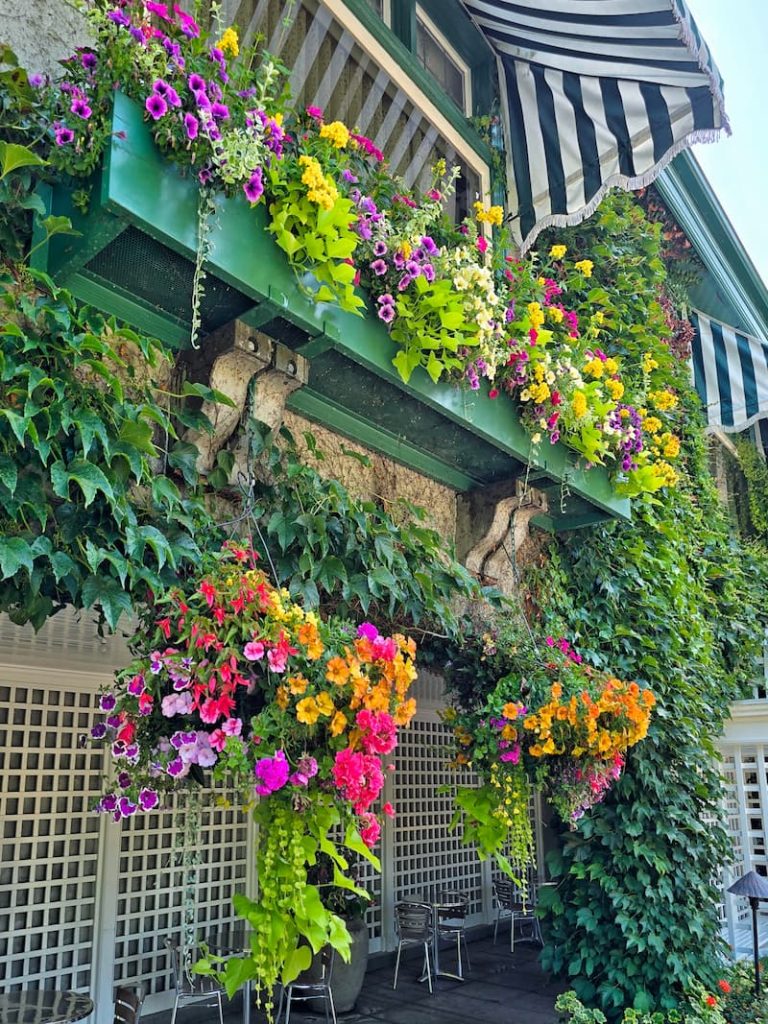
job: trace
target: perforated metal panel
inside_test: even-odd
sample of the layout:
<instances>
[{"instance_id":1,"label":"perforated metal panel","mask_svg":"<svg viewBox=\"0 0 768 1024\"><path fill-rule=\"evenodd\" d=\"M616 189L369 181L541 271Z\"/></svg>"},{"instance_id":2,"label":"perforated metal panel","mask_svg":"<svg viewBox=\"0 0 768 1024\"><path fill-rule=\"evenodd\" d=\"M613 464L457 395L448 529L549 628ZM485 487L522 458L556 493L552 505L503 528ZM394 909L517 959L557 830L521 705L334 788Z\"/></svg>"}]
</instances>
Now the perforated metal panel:
<instances>
[{"instance_id":1,"label":"perforated metal panel","mask_svg":"<svg viewBox=\"0 0 768 1024\"><path fill-rule=\"evenodd\" d=\"M203 791L195 842L187 848L198 862L191 870L184 867L183 847L178 830L183 834L186 800L183 795L174 796L163 812L137 816L123 823L120 841L114 974L115 983L128 978L132 985L142 984L150 997L168 993L172 986L168 956L164 943L167 937L183 940L185 887L194 906L192 927L200 940L235 922L232 900L233 892L246 890L247 857L252 846L248 839L248 820L240 807L222 807L217 798L222 792ZM169 996L148 1001L147 1008L153 1011L170 1004Z\"/></svg>"},{"instance_id":2,"label":"perforated metal panel","mask_svg":"<svg viewBox=\"0 0 768 1024\"><path fill-rule=\"evenodd\" d=\"M0 822L3 826L0 853L0 991L13 991L22 987L90 990L96 914L100 820L90 809L100 791L103 760L101 751L80 748L79 736L87 734L95 719L92 693L60 691L52 678L47 686L0 682Z\"/></svg>"}]
</instances>

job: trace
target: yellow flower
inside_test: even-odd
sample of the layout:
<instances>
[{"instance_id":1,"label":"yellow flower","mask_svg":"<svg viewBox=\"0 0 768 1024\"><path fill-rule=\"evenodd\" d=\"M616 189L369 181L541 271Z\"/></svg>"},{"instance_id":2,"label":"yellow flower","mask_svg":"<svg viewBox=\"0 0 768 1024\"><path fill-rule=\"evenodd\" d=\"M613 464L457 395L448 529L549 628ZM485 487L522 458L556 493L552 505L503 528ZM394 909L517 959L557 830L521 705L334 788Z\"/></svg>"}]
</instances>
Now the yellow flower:
<instances>
[{"instance_id":1,"label":"yellow flower","mask_svg":"<svg viewBox=\"0 0 768 1024\"><path fill-rule=\"evenodd\" d=\"M331 717L334 713L336 709L333 700L328 692L323 691L316 697L316 703L319 713L325 717Z\"/></svg>"},{"instance_id":2,"label":"yellow flower","mask_svg":"<svg viewBox=\"0 0 768 1024\"><path fill-rule=\"evenodd\" d=\"M281 710L285 710L287 708L289 701L289 696L288 691L285 686L282 685L277 687L276 696L276 701Z\"/></svg>"},{"instance_id":3,"label":"yellow flower","mask_svg":"<svg viewBox=\"0 0 768 1024\"><path fill-rule=\"evenodd\" d=\"M312 725L316 723L318 719L320 711L314 697L307 697L298 702L296 709L296 716L298 721L303 724Z\"/></svg>"},{"instance_id":4,"label":"yellow flower","mask_svg":"<svg viewBox=\"0 0 768 1024\"><path fill-rule=\"evenodd\" d=\"M528 304L527 309L532 328L538 329L544 322L545 316L542 310L540 303L536 302L532 302Z\"/></svg>"},{"instance_id":5,"label":"yellow flower","mask_svg":"<svg viewBox=\"0 0 768 1024\"><path fill-rule=\"evenodd\" d=\"M601 378L604 374L605 368L603 361L597 358L593 358L584 364L584 372L597 379Z\"/></svg>"},{"instance_id":6,"label":"yellow flower","mask_svg":"<svg viewBox=\"0 0 768 1024\"><path fill-rule=\"evenodd\" d=\"M646 352L643 356L642 363L642 369L644 374L649 374L653 370L658 368L659 364L652 356L650 352Z\"/></svg>"},{"instance_id":7,"label":"yellow flower","mask_svg":"<svg viewBox=\"0 0 768 1024\"><path fill-rule=\"evenodd\" d=\"M321 126L319 134L321 138L329 139L336 148L340 149L346 147L350 138L350 133L348 128L340 121L335 121Z\"/></svg>"},{"instance_id":8,"label":"yellow flower","mask_svg":"<svg viewBox=\"0 0 768 1024\"><path fill-rule=\"evenodd\" d=\"M549 387L546 382L541 382L543 383L531 385L529 389L531 398L537 403L542 403L550 397L551 392Z\"/></svg>"},{"instance_id":9,"label":"yellow flower","mask_svg":"<svg viewBox=\"0 0 768 1024\"><path fill-rule=\"evenodd\" d=\"M328 728L331 735L336 736L340 735L345 729L347 725L347 719L343 712L337 711L333 717Z\"/></svg>"},{"instance_id":10,"label":"yellow flower","mask_svg":"<svg viewBox=\"0 0 768 1024\"><path fill-rule=\"evenodd\" d=\"M557 244L551 247L549 255L553 259L562 259L565 255L567 251L567 245Z\"/></svg>"},{"instance_id":11,"label":"yellow flower","mask_svg":"<svg viewBox=\"0 0 768 1024\"><path fill-rule=\"evenodd\" d=\"M657 409L663 411L668 411L675 408L678 403L677 396L668 390L664 389L655 392L651 392L648 397Z\"/></svg>"},{"instance_id":12,"label":"yellow flower","mask_svg":"<svg viewBox=\"0 0 768 1024\"><path fill-rule=\"evenodd\" d=\"M625 389L623 383L614 379L610 378L605 382L605 386L613 400L618 401L623 396Z\"/></svg>"},{"instance_id":13,"label":"yellow flower","mask_svg":"<svg viewBox=\"0 0 768 1024\"><path fill-rule=\"evenodd\" d=\"M331 209L338 198L338 193L330 177L324 176L319 162L313 157L302 155L299 159L299 164L305 168L301 179L308 189L307 197L310 201L314 202L326 209Z\"/></svg>"},{"instance_id":14,"label":"yellow flower","mask_svg":"<svg viewBox=\"0 0 768 1024\"><path fill-rule=\"evenodd\" d=\"M226 56L237 57L239 54L239 41L236 27L230 26L224 32L221 38L216 45Z\"/></svg>"},{"instance_id":15,"label":"yellow flower","mask_svg":"<svg viewBox=\"0 0 768 1024\"><path fill-rule=\"evenodd\" d=\"M586 259L579 261L574 264L575 268L581 272L585 278L591 277L594 265L593 261Z\"/></svg>"},{"instance_id":16,"label":"yellow flower","mask_svg":"<svg viewBox=\"0 0 768 1024\"><path fill-rule=\"evenodd\" d=\"M604 366L607 373L612 375L618 373L619 365L616 359L612 357L608 357L605 361Z\"/></svg>"},{"instance_id":17,"label":"yellow flower","mask_svg":"<svg viewBox=\"0 0 768 1024\"><path fill-rule=\"evenodd\" d=\"M491 225L500 226L503 221L503 207L496 205L486 208L481 201L473 203L476 217L479 223L486 223Z\"/></svg>"},{"instance_id":18,"label":"yellow flower","mask_svg":"<svg viewBox=\"0 0 768 1024\"><path fill-rule=\"evenodd\" d=\"M679 455L680 449L680 439L673 435L667 433L662 436L662 442L664 442L662 451L666 458L675 458Z\"/></svg>"},{"instance_id":19,"label":"yellow flower","mask_svg":"<svg viewBox=\"0 0 768 1024\"><path fill-rule=\"evenodd\" d=\"M407 259L411 256L412 252L412 247L408 241L403 241L400 248L401 253L404 258Z\"/></svg>"},{"instance_id":20,"label":"yellow flower","mask_svg":"<svg viewBox=\"0 0 768 1024\"><path fill-rule=\"evenodd\" d=\"M598 310L591 316L591 320L596 324L601 325L604 321L605 316L603 310Z\"/></svg>"},{"instance_id":21,"label":"yellow flower","mask_svg":"<svg viewBox=\"0 0 768 1024\"><path fill-rule=\"evenodd\" d=\"M576 391L573 396L572 403L572 409L576 419L580 419L584 417L587 411L587 402L586 395L581 391Z\"/></svg>"},{"instance_id":22,"label":"yellow flower","mask_svg":"<svg viewBox=\"0 0 768 1024\"><path fill-rule=\"evenodd\" d=\"M308 680L300 674L288 677L287 681L291 694L296 695L301 695L306 691L308 684Z\"/></svg>"},{"instance_id":23,"label":"yellow flower","mask_svg":"<svg viewBox=\"0 0 768 1024\"><path fill-rule=\"evenodd\" d=\"M550 320L556 323L561 323L564 318L564 314L562 310L557 307L550 306L547 311Z\"/></svg>"},{"instance_id":24,"label":"yellow flower","mask_svg":"<svg viewBox=\"0 0 768 1024\"><path fill-rule=\"evenodd\" d=\"M649 433L654 434L661 430L662 424L660 419L654 416L647 416L643 422L643 429Z\"/></svg>"}]
</instances>

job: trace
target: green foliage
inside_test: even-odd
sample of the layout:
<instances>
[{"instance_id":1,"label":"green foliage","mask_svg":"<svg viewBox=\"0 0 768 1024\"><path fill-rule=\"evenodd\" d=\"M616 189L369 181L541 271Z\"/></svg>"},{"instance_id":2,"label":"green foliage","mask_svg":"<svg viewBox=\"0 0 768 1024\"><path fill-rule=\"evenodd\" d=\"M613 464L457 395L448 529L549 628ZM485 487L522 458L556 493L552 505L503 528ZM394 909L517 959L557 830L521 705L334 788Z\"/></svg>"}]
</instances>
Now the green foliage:
<instances>
[{"instance_id":1,"label":"green foliage","mask_svg":"<svg viewBox=\"0 0 768 1024\"><path fill-rule=\"evenodd\" d=\"M724 1016L723 1009L719 1002L699 985L694 985L680 1009L672 1009L652 1012L641 1006L625 1009L620 1019L621 1024L734 1024L728 1016ZM567 1024L605 1024L606 1016L600 1010L587 1008L572 991L559 995L554 1006L563 1015L560 1020ZM716 1002L712 1005L707 1001L714 998Z\"/></svg>"},{"instance_id":2,"label":"green foliage","mask_svg":"<svg viewBox=\"0 0 768 1024\"><path fill-rule=\"evenodd\" d=\"M164 354L160 346L105 320L92 309L78 307L68 293L56 289L46 277L15 268L0 271L0 605L16 623L30 622L37 628L63 604L95 608L111 628L151 591L159 592L199 558L198 532L207 518L199 502L183 496L174 480L157 474L156 459L178 464L186 447L176 441L163 453L155 438L176 437L169 415L161 409L151 389L132 380L130 368L117 350L134 344L151 366ZM194 482L194 467L185 467L187 482Z\"/></svg>"},{"instance_id":3,"label":"green foliage","mask_svg":"<svg viewBox=\"0 0 768 1024\"><path fill-rule=\"evenodd\" d=\"M753 677L763 635L761 616L766 606L765 566L733 539L706 468L706 455L696 398L687 393L682 365L677 386L686 399L686 472L674 494L635 503L633 524L615 524L566 536L553 545L546 568L532 575L532 584L546 629L568 633L591 664L611 666L620 676L650 687L659 701L647 739L628 756L626 772L611 795L562 839L562 849L550 865L560 885L543 896L552 916L549 940L543 952L544 967L571 978L579 998L616 1018L621 1007L672 1009L697 978L712 985L719 944L714 877L730 852L720 813L721 786L715 744L728 716L728 707Z\"/></svg>"},{"instance_id":4,"label":"green foliage","mask_svg":"<svg viewBox=\"0 0 768 1024\"><path fill-rule=\"evenodd\" d=\"M723 992L718 982L717 995L722 1004L723 1013L729 1024L768 1024L768 992L765 987L765 980L768 973L768 959L762 959L760 963L761 981L761 994L756 997L754 989L755 978L753 960L740 960L722 969L721 976L730 986L730 990Z\"/></svg>"},{"instance_id":5,"label":"green foliage","mask_svg":"<svg viewBox=\"0 0 768 1024\"><path fill-rule=\"evenodd\" d=\"M301 460L289 434L283 432L283 444L278 446L273 435L252 422L252 450L267 470L271 482L258 484L252 514L267 545L280 584L286 586L294 599L301 599L307 607L320 607L344 617L373 617L394 627L416 624L452 634L458 627L458 599L477 598L485 595L466 569L455 560L443 537L426 523L426 511L399 499L388 512L373 500L364 500L350 494L338 481L327 479ZM310 434L309 442L317 457L321 457Z\"/></svg>"},{"instance_id":6,"label":"green foliage","mask_svg":"<svg viewBox=\"0 0 768 1024\"><path fill-rule=\"evenodd\" d=\"M739 466L746 481L750 532L764 543L768 543L768 464L765 457L758 449L750 435L735 438Z\"/></svg>"},{"instance_id":7,"label":"green foliage","mask_svg":"<svg viewBox=\"0 0 768 1024\"><path fill-rule=\"evenodd\" d=\"M468 319L462 294L455 289L450 279L442 278L429 283L421 276L414 279L414 293L399 293L396 303L398 317L391 331L391 337L402 347L392 361L403 380L407 382L417 366L423 366L434 382L453 370L461 370L464 364L456 355L459 349L478 345L477 325Z\"/></svg>"}]
</instances>

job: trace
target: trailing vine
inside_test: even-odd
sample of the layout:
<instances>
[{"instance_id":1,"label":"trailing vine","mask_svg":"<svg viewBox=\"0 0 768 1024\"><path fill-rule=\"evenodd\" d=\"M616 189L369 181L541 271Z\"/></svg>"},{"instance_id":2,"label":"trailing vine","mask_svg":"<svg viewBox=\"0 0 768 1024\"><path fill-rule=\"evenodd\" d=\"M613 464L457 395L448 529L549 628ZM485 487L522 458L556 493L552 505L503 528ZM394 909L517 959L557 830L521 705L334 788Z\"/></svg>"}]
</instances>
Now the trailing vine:
<instances>
[{"instance_id":1,"label":"trailing vine","mask_svg":"<svg viewBox=\"0 0 768 1024\"><path fill-rule=\"evenodd\" d=\"M764 455L758 449L750 435L734 438L739 466L746 482L749 523L753 534L764 543L768 543L768 464Z\"/></svg>"}]
</instances>

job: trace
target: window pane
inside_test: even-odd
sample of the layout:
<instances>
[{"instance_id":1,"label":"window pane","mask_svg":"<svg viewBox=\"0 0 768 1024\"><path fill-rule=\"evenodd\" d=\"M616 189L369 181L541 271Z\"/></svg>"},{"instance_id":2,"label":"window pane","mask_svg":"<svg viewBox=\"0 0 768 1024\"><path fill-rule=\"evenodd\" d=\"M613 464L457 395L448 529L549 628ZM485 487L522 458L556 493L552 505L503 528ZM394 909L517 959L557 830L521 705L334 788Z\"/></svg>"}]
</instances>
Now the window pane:
<instances>
[{"instance_id":1,"label":"window pane","mask_svg":"<svg viewBox=\"0 0 768 1024\"><path fill-rule=\"evenodd\" d=\"M417 17L417 56L422 64L440 84L451 99L465 112L465 72L428 28L422 20Z\"/></svg>"}]
</instances>

